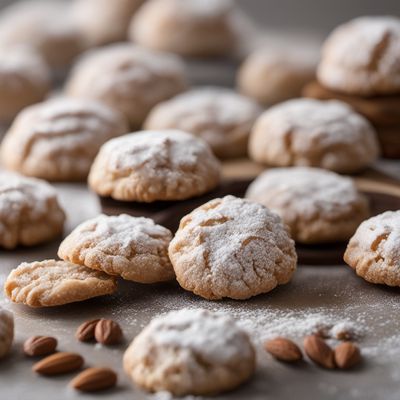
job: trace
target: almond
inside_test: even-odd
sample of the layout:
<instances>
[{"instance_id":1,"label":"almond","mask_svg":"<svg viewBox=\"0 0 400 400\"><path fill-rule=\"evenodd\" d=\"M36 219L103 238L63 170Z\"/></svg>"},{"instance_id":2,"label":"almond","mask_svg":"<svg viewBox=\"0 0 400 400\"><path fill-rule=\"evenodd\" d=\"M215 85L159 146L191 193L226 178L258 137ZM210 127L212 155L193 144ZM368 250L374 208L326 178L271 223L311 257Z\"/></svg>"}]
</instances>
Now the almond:
<instances>
[{"instance_id":1,"label":"almond","mask_svg":"<svg viewBox=\"0 0 400 400\"><path fill-rule=\"evenodd\" d=\"M281 337L276 338L265 342L264 346L265 350L278 360L286 362L296 362L302 360L302 353L298 346L292 341L288 339Z\"/></svg>"},{"instance_id":2,"label":"almond","mask_svg":"<svg viewBox=\"0 0 400 400\"><path fill-rule=\"evenodd\" d=\"M79 374L71 381L70 385L74 388L81 391L86 392L92 392L107 389L112 387L116 385L117 381L117 377L116 373L112 370L108 368L89 368Z\"/></svg>"},{"instance_id":3,"label":"almond","mask_svg":"<svg viewBox=\"0 0 400 400\"><path fill-rule=\"evenodd\" d=\"M361 362L361 354L359 348L354 343L348 342L344 342L337 346L334 352L335 360L337 366L342 369L348 369L353 367Z\"/></svg>"},{"instance_id":4,"label":"almond","mask_svg":"<svg viewBox=\"0 0 400 400\"><path fill-rule=\"evenodd\" d=\"M99 322L99 318L94 320L90 320L83 323L79 326L75 334L76 339L83 342L88 342L94 340L94 336L95 328L98 322Z\"/></svg>"},{"instance_id":5,"label":"almond","mask_svg":"<svg viewBox=\"0 0 400 400\"><path fill-rule=\"evenodd\" d=\"M33 367L33 371L45 375L54 375L61 374L77 370L83 366L84 360L79 354L66 352L60 352L49 356L36 363Z\"/></svg>"},{"instance_id":6,"label":"almond","mask_svg":"<svg viewBox=\"0 0 400 400\"><path fill-rule=\"evenodd\" d=\"M96 324L95 331L95 337L96 341L102 344L109 345L117 344L121 341L122 337L122 331L118 323L112 320L102 319Z\"/></svg>"},{"instance_id":7,"label":"almond","mask_svg":"<svg viewBox=\"0 0 400 400\"><path fill-rule=\"evenodd\" d=\"M329 347L323 339L316 335L305 336L304 343L304 349L309 358L315 363L320 366L329 369L335 368L334 354L333 350Z\"/></svg>"},{"instance_id":8,"label":"almond","mask_svg":"<svg viewBox=\"0 0 400 400\"><path fill-rule=\"evenodd\" d=\"M25 341L23 348L25 354L29 356L39 356L51 354L55 352L57 345L57 339L53 337L43 336L33 336Z\"/></svg>"}]
</instances>

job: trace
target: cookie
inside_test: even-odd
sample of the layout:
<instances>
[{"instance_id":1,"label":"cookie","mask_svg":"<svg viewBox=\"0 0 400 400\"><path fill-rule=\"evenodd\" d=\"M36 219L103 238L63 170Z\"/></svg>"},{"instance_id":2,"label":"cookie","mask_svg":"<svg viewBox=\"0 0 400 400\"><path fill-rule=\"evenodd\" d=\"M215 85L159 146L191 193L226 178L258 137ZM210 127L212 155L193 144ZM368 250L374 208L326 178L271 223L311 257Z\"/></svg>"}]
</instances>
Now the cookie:
<instances>
[{"instance_id":1,"label":"cookie","mask_svg":"<svg viewBox=\"0 0 400 400\"><path fill-rule=\"evenodd\" d=\"M14 50L0 50L0 123L5 124L10 123L17 114L24 108L32 104L43 101L50 89L51 74L47 65L38 55L31 51L24 49Z\"/></svg>"},{"instance_id":2,"label":"cookie","mask_svg":"<svg viewBox=\"0 0 400 400\"><path fill-rule=\"evenodd\" d=\"M92 163L101 145L110 139L128 132L127 122L121 114L98 102L90 100L62 98L55 98L25 109L19 114L8 131L0 148L0 153L3 164L9 169L17 171L25 175L33 176L51 181L80 181L86 179Z\"/></svg>"},{"instance_id":3,"label":"cookie","mask_svg":"<svg viewBox=\"0 0 400 400\"><path fill-rule=\"evenodd\" d=\"M176 56L144 49L132 44L114 44L87 53L76 65L66 85L66 93L73 97L89 98L102 101L125 115L133 129L140 127L149 112L155 105L172 97L183 91L187 86L184 66L181 60Z\"/></svg>"},{"instance_id":4,"label":"cookie","mask_svg":"<svg viewBox=\"0 0 400 400\"><path fill-rule=\"evenodd\" d=\"M323 47L321 60L317 73L319 82L326 87L333 90L349 94L363 96L380 95L400 93L400 19L396 17L369 16L357 18L335 29L329 37Z\"/></svg>"},{"instance_id":5,"label":"cookie","mask_svg":"<svg viewBox=\"0 0 400 400\"><path fill-rule=\"evenodd\" d=\"M220 164L213 154L209 146L202 140L188 133L175 130L166 130L164 131L142 131L111 140L103 145L93 164L89 176L89 185L99 195L123 201L150 202L159 201L182 200L198 196L214 189L220 183Z\"/></svg>"},{"instance_id":6,"label":"cookie","mask_svg":"<svg viewBox=\"0 0 400 400\"><path fill-rule=\"evenodd\" d=\"M162 391L167 391L176 396L193 395L213 395L234 389L252 376L255 369L255 351L248 336L230 317L199 309L182 309L154 319L150 323L133 341L126 351L123 358L123 364L125 371L135 384L146 390L153 392Z\"/></svg>"},{"instance_id":7,"label":"cookie","mask_svg":"<svg viewBox=\"0 0 400 400\"><path fill-rule=\"evenodd\" d=\"M62 234L65 217L64 213L58 202L55 189L43 181L31 178L27 178L11 173L0 171L0 247L8 249L13 249L19 245L28 246L32 246L52 240Z\"/></svg>"},{"instance_id":8,"label":"cookie","mask_svg":"<svg viewBox=\"0 0 400 400\"><path fill-rule=\"evenodd\" d=\"M236 35L234 21L234 5L232 0L148 0L138 11L133 18L130 28L130 39L144 47L192 57L204 57L221 56L233 52L236 40Z\"/></svg>"},{"instance_id":9,"label":"cookie","mask_svg":"<svg viewBox=\"0 0 400 400\"><path fill-rule=\"evenodd\" d=\"M359 227L354 235L350 240L344 256L344 261L360 276L369 282L377 284L384 284L390 286L400 286L400 272L399 268L400 260L399 248L400 236L400 211L389 211L373 217L363 222Z\"/></svg>"},{"instance_id":10,"label":"cookie","mask_svg":"<svg viewBox=\"0 0 400 400\"><path fill-rule=\"evenodd\" d=\"M110 275L120 276L124 279L142 283L152 283L170 280L174 278L174 272L168 256L168 246L172 238L172 234L168 229L156 224L151 219L140 217L136 218L125 214L117 216L110 216L102 215L81 224L62 242L58 251L58 256L63 260L105 272Z\"/></svg>"},{"instance_id":11,"label":"cookie","mask_svg":"<svg viewBox=\"0 0 400 400\"><path fill-rule=\"evenodd\" d=\"M250 54L240 67L237 77L237 85L241 93L255 100L265 106L270 106L293 98L300 97L303 87L315 77L316 62L313 56L307 56L303 53L291 52L273 51L265 49L259 49Z\"/></svg>"},{"instance_id":12,"label":"cookie","mask_svg":"<svg viewBox=\"0 0 400 400\"><path fill-rule=\"evenodd\" d=\"M259 176L249 187L246 194L247 198L262 204L280 215L283 220L289 227L292 238L297 242L310 244L345 241L352 236L361 222L369 216L369 207L367 199L358 192L352 180L322 169L303 167L295 167L291 168L280 168L268 170Z\"/></svg>"},{"instance_id":13,"label":"cookie","mask_svg":"<svg viewBox=\"0 0 400 400\"><path fill-rule=\"evenodd\" d=\"M288 166L302 166L319 167L341 173L352 173L360 171L372 164L377 158L379 154L379 147L374 129L366 119L352 110L347 104L337 101L321 101L310 99L295 99L282 103L271 108L259 117L251 133L249 144L249 155L253 160L267 165L283 167Z\"/></svg>"},{"instance_id":14,"label":"cookie","mask_svg":"<svg viewBox=\"0 0 400 400\"><path fill-rule=\"evenodd\" d=\"M145 129L178 129L189 132L204 139L211 147L213 151L218 157L223 158L243 156L247 154L247 143L251 128L261 111L255 102L230 90L216 87L208 87L189 91L160 104L152 110L145 123Z\"/></svg>"},{"instance_id":15,"label":"cookie","mask_svg":"<svg viewBox=\"0 0 400 400\"><path fill-rule=\"evenodd\" d=\"M5 294L12 302L24 304L31 307L47 307L63 305L113 293L116 289L116 282L114 278L102 272L92 270L84 266L78 265L63 261L53 260L46 260L40 262L24 263L20 264L17 268L12 270L8 276L4 285Z\"/></svg>"},{"instance_id":16,"label":"cookie","mask_svg":"<svg viewBox=\"0 0 400 400\"><path fill-rule=\"evenodd\" d=\"M143 0L75 0L73 4L73 12L78 24L79 29L89 46L98 46L114 42L126 40L127 36L129 24L134 13L143 2Z\"/></svg>"},{"instance_id":17,"label":"cookie","mask_svg":"<svg viewBox=\"0 0 400 400\"><path fill-rule=\"evenodd\" d=\"M68 2L56 0L28 0L15 2L2 11L0 17L0 47L11 49L20 46L28 47L34 50L43 57L48 64L54 68L64 68L70 64L73 59L83 50L84 46L81 36L75 24L70 11L70 6Z\"/></svg>"},{"instance_id":18,"label":"cookie","mask_svg":"<svg viewBox=\"0 0 400 400\"><path fill-rule=\"evenodd\" d=\"M9 352L11 348L13 342L14 336L14 321L12 313L0 307L0 359L6 356Z\"/></svg>"},{"instance_id":19,"label":"cookie","mask_svg":"<svg viewBox=\"0 0 400 400\"><path fill-rule=\"evenodd\" d=\"M279 216L260 204L230 196L224 198L211 200L182 218L179 228L169 246L169 254L179 284L185 289L210 300L216 300L227 298L242 300L270 291L279 285L288 283L295 271L297 259L294 244Z\"/></svg>"}]
</instances>

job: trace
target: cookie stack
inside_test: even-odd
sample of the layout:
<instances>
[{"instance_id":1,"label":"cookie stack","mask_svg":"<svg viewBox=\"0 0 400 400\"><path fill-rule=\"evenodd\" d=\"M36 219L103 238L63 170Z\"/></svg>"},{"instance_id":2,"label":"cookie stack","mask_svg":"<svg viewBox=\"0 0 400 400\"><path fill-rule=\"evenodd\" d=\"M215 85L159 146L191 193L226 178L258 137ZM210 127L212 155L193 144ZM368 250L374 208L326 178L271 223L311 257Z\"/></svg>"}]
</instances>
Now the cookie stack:
<instances>
[{"instance_id":1,"label":"cookie stack","mask_svg":"<svg viewBox=\"0 0 400 400\"><path fill-rule=\"evenodd\" d=\"M395 17L363 17L354 20L337 28L328 39L323 48L321 61L317 73L318 81L310 84L304 89L304 96L319 99L336 99L346 102L361 114L365 116L376 128L384 156L391 158L400 158L400 19Z\"/></svg>"}]
</instances>

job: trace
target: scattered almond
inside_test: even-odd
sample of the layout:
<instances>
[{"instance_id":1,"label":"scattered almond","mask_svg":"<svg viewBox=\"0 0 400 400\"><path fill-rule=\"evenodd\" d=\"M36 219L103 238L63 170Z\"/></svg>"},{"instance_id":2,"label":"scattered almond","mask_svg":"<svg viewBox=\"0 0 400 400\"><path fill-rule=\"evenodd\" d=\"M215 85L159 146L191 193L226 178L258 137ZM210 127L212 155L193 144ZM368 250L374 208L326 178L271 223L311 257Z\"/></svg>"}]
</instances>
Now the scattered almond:
<instances>
[{"instance_id":1,"label":"scattered almond","mask_svg":"<svg viewBox=\"0 0 400 400\"><path fill-rule=\"evenodd\" d=\"M25 341L23 348L25 354L29 356L39 356L51 354L55 352L57 345L57 339L53 337L43 336L33 336Z\"/></svg>"},{"instance_id":2,"label":"scattered almond","mask_svg":"<svg viewBox=\"0 0 400 400\"><path fill-rule=\"evenodd\" d=\"M66 352L60 352L49 356L36 363L33 367L33 371L43 375L54 375L61 374L77 370L81 368L84 362L83 358L79 354Z\"/></svg>"},{"instance_id":3,"label":"scattered almond","mask_svg":"<svg viewBox=\"0 0 400 400\"><path fill-rule=\"evenodd\" d=\"M121 341L123 334L119 324L112 320L102 319L96 324L95 331L95 337L96 341L102 344L109 345L117 344Z\"/></svg>"},{"instance_id":4,"label":"scattered almond","mask_svg":"<svg viewBox=\"0 0 400 400\"><path fill-rule=\"evenodd\" d=\"M342 369L348 369L353 367L361 362L361 354L359 348L354 343L348 342L344 342L337 346L334 352L335 361L337 366Z\"/></svg>"},{"instance_id":5,"label":"scattered almond","mask_svg":"<svg viewBox=\"0 0 400 400\"><path fill-rule=\"evenodd\" d=\"M89 368L79 374L71 381L70 385L74 388L81 391L86 392L91 392L98 391L110 388L116 385L117 381L117 377L116 373L112 370L108 368Z\"/></svg>"},{"instance_id":6,"label":"scattered almond","mask_svg":"<svg viewBox=\"0 0 400 400\"><path fill-rule=\"evenodd\" d=\"M334 354L333 350L329 347L323 339L316 335L312 335L304 337L304 349L309 358L318 365L325 368L330 369L335 368Z\"/></svg>"},{"instance_id":7,"label":"scattered almond","mask_svg":"<svg viewBox=\"0 0 400 400\"><path fill-rule=\"evenodd\" d=\"M303 356L301 351L297 345L292 341L288 339L281 337L276 338L265 342L264 346L265 350L278 360L286 362L296 362L301 360Z\"/></svg>"},{"instance_id":8,"label":"scattered almond","mask_svg":"<svg viewBox=\"0 0 400 400\"><path fill-rule=\"evenodd\" d=\"M83 342L88 342L94 340L94 336L95 328L98 322L99 322L99 318L94 320L90 320L83 323L79 326L75 334L76 339Z\"/></svg>"}]
</instances>

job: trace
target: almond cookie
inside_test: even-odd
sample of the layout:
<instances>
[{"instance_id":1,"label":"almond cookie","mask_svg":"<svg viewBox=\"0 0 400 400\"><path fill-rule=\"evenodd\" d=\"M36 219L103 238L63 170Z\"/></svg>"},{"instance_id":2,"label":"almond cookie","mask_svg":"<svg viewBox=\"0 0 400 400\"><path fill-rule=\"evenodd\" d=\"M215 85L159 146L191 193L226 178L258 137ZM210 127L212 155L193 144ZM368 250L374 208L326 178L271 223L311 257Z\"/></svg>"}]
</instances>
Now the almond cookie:
<instances>
[{"instance_id":1,"label":"almond cookie","mask_svg":"<svg viewBox=\"0 0 400 400\"><path fill-rule=\"evenodd\" d=\"M77 63L67 84L66 93L74 97L90 98L100 100L124 114L127 118L132 128L140 127L148 113L155 105L162 101L166 100L183 91L187 86L184 66L181 60L174 55L150 51L131 44L117 44L104 47L99 50L93 50L86 55Z\"/></svg>"},{"instance_id":2,"label":"almond cookie","mask_svg":"<svg viewBox=\"0 0 400 400\"><path fill-rule=\"evenodd\" d=\"M74 181L86 179L91 165L98 151L103 143L112 138L128 132L128 128L124 117L117 112L98 102L89 100L62 98L56 98L30 107L22 111L15 120L5 137L0 149L1 158L4 165L9 169L17 171L23 174L45 179L51 181Z\"/></svg>"},{"instance_id":3,"label":"almond cookie","mask_svg":"<svg viewBox=\"0 0 400 400\"><path fill-rule=\"evenodd\" d=\"M341 173L353 173L361 170L372 164L379 155L379 148L375 131L368 121L344 103L337 101L321 101L309 99L295 99L276 105L265 112L257 121L251 133L249 144L249 154L253 160L273 166L308 166L319 167Z\"/></svg>"},{"instance_id":4,"label":"almond cookie","mask_svg":"<svg viewBox=\"0 0 400 400\"><path fill-rule=\"evenodd\" d=\"M6 356L9 352L11 348L13 342L14 336L14 321L12 313L0 307L0 359Z\"/></svg>"},{"instance_id":5,"label":"almond cookie","mask_svg":"<svg viewBox=\"0 0 400 400\"><path fill-rule=\"evenodd\" d=\"M32 104L42 101L46 96L50 88L50 72L46 64L38 55L31 51L19 49L13 50L0 50L0 123L6 124L11 122L20 110Z\"/></svg>"},{"instance_id":6,"label":"almond cookie","mask_svg":"<svg viewBox=\"0 0 400 400\"><path fill-rule=\"evenodd\" d=\"M10 48L11 49L20 46L28 47L34 50L43 57L50 66L54 68L64 68L70 64L73 58L81 52L84 46L81 36L74 22L70 8L69 2L54 0L27 0L25 1L17 1L1 11L0 20L0 47Z\"/></svg>"},{"instance_id":7,"label":"almond cookie","mask_svg":"<svg viewBox=\"0 0 400 400\"><path fill-rule=\"evenodd\" d=\"M233 1L229 0L148 0L139 10L133 18L130 29L130 36L133 41L144 47L175 53L187 56L201 57L218 56L232 52L235 46L236 38L233 15L234 11Z\"/></svg>"},{"instance_id":8,"label":"almond cookie","mask_svg":"<svg viewBox=\"0 0 400 400\"><path fill-rule=\"evenodd\" d=\"M331 89L350 94L365 96L396 93L400 93L400 19L396 17L371 16L358 18L336 28L327 40L323 48L321 62L318 68L318 80L325 86Z\"/></svg>"},{"instance_id":9,"label":"almond cookie","mask_svg":"<svg viewBox=\"0 0 400 400\"><path fill-rule=\"evenodd\" d=\"M103 271L110 275L116 275L128 280L144 283L151 283L170 280L174 278L174 272L168 256L168 246L172 238L172 234L168 229L156 224L151 219L141 217L137 218L124 214L117 216L110 216L102 215L81 224L61 243L58 254L61 259L94 269Z\"/></svg>"},{"instance_id":10,"label":"almond cookie","mask_svg":"<svg viewBox=\"0 0 400 400\"><path fill-rule=\"evenodd\" d=\"M149 391L167 391L176 396L193 395L213 395L234 389L252 376L255 369L255 351L247 334L237 326L235 322L229 317L200 309L182 309L154 319L150 323L133 341L124 354L123 363L125 371L137 385Z\"/></svg>"},{"instance_id":11,"label":"almond cookie","mask_svg":"<svg viewBox=\"0 0 400 400\"><path fill-rule=\"evenodd\" d=\"M134 13L144 0L75 0L73 6L73 12L80 30L90 46L98 46L113 42L122 41L127 38L129 24Z\"/></svg>"},{"instance_id":12,"label":"almond cookie","mask_svg":"<svg viewBox=\"0 0 400 400\"><path fill-rule=\"evenodd\" d=\"M45 182L35 179L22 177L16 174L0 171L0 247L8 249L12 249L20 245L27 246L31 246L52 240L62 234L65 217L65 215L58 202L56 190Z\"/></svg>"},{"instance_id":13,"label":"almond cookie","mask_svg":"<svg viewBox=\"0 0 400 400\"><path fill-rule=\"evenodd\" d=\"M208 87L189 91L160 104L153 109L145 123L145 129L178 129L192 133L202 138L209 144L216 155L222 158L242 156L247 155L247 143L251 128L261 111L258 105L253 101L230 90L216 87Z\"/></svg>"},{"instance_id":14,"label":"almond cookie","mask_svg":"<svg viewBox=\"0 0 400 400\"><path fill-rule=\"evenodd\" d=\"M216 300L224 298L245 299L270 291L279 285L288 283L295 271L297 259L294 244L279 216L260 204L230 196L219 199L212 200L182 218L179 228L169 247L169 254L178 281L183 288L207 299Z\"/></svg>"},{"instance_id":15,"label":"almond cookie","mask_svg":"<svg viewBox=\"0 0 400 400\"><path fill-rule=\"evenodd\" d=\"M4 285L5 294L15 303L21 303L33 307L44 307L57 306L89 299L94 297L106 295L115 292L117 286L114 278L102 272L92 270L84 266L73 264L69 262L54 260L46 260L41 262L23 263L11 271Z\"/></svg>"},{"instance_id":16,"label":"almond cookie","mask_svg":"<svg viewBox=\"0 0 400 400\"><path fill-rule=\"evenodd\" d=\"M359 227L354 235L350 240L344 256L344 260L349 266L355 270L357 274L369 282L377 284L385 284L389 286L400 286L400 255L399 251L400 233L400 211L389 211L364 221Z\"/></svg>"},{"instance_id":17,"label":"almond cookie","mask_svg":"<svg viewBox=\"0 0 400 400\"><path fill-rule=\"evenodd\" d=\"M97 193L102 196L109 196L117 200L145 202L152 202L162 200L182 200L198 196L214 189L220 183L220 164L213 154L209 146L202 140L190 134L175 130L166 130L164 131L144 131L123 136L109 141L103 146L94 162L89 175L89 185Z\"/></svg>"},{"instance_id":18,"label":"almond cookie","mask_svg":"<svg viewBox=\"0 0 400 400\"><path fill-rule=\"evenodd\" d=\"M358 192L352 180L328 171L315 168L301 167L283 168L272 169L261 174L250 186L246 194L247 198L260 203L279 214L283 220L290 228L291 236L295 241L303 243L318 243L344 241L349 239L354 233L361 222L369 216L369 206L366 198Z\"/></svg>"}]
</instances>

